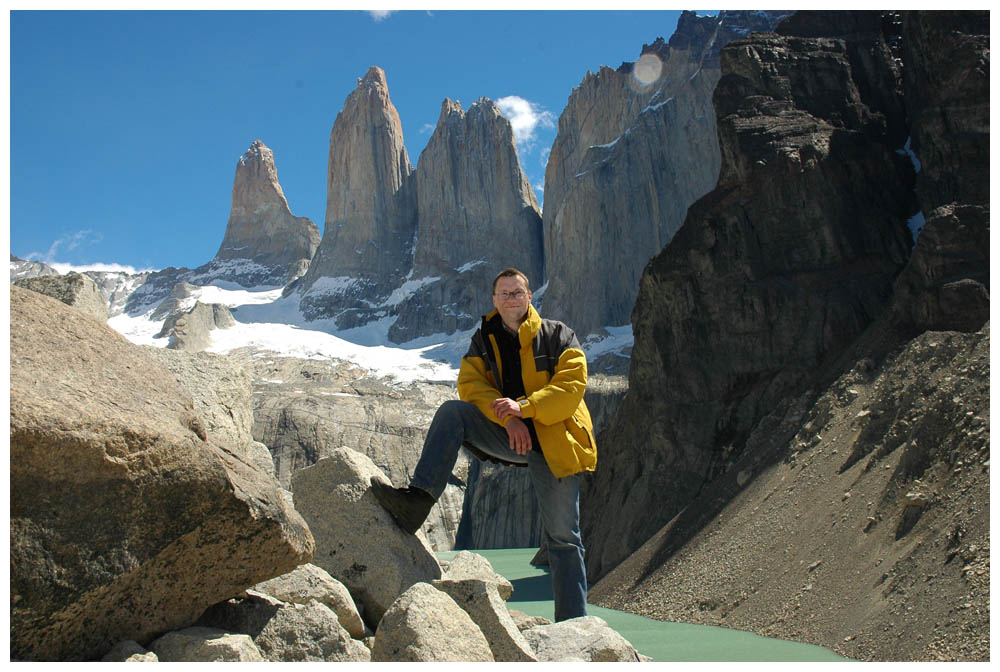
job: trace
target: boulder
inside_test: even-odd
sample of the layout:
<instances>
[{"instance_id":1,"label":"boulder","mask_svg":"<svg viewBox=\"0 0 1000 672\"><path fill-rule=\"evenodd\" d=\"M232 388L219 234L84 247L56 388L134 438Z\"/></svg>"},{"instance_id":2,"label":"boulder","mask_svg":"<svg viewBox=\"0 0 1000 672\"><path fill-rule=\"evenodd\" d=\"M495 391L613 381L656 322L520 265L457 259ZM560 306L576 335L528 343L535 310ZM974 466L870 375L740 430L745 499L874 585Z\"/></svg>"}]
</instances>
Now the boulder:
<instances>
[{"instance_id":1,"label":"boulder","mask_svg":"<svg viewBox=\"0 0 1000 672\"><path fill-rule=\"evenodd\" d=\"M153 642L151 648L161 662L264 662L264 657L248 635L228 633L218 629L202 627L190 627L179 631L169 632Z\"/></svg>"},{"instance_id":2,"label":"boulder","mask_svg":"<svg viewBox=\"0 0 1000 672\"><path fill-rule=\"evenodd\" d=\"M45 275L17 280L16 285L54 298L68 305L72 306L93 317L104 322L108 320L108 307L106 299L101 293L96 283L89 276L79 273L71 272L65 275Z\"/></svg>"},{"instance_id":3,"label":"boulder","mask_svg":"<svg viewBox=\"0 0 1000 672\"><path fill-rule=\"evenodd\" d=\"M155 653L148 651L136 642L131 640L125 640L117 644L102 658L102 662L159 662L158 658Z\"/></svg>"},{"instance_id":4,"label":"boulder","mask_svg":"<svg viewBox=\"0 0 1000 672\"><path fill-rule=\"evenodd\" d=\"M513 593L512 584L504 577L494 571L488 559L481 555L468 551L459 551L448 564L447 568L443 570L442 579L454 582L470 579L478 579L496 587L499 595L504 601L509 600Z\"/></svg>"},{"instance_id":5,"label":"boulder","mask_svg":"<svg viewBox=\"0 0 1000 672\"><path fill-rule=\"evenodd\" d=\"M380 662L495 662L489 644L480 629L452 598L427 583L417 583L402 594L386 612L377 629L371 659Z\"/></svg>"},{"instance_id":6,"label":"boulder","mask_svg":"<svg viewBox=\"0 0 1000 672\"><path fill-rule=\"evenodd\" d=\"M432 581L441 577L440 567L422 532L412 536L401 530L370 492L370 480L373 476L385 480L385 476L366 455L347 448L334 450L331 456L295 473L291 480L296 508L307 522L316 540L316 551L312 561L345 585L364 610L364 617L369 624L375 625L398 596L415 583Z\"/></svg>"},{"instance_id":7,"label":"boulder","mask_svg":"<svg viewBox=\"0 0 1000 672\"><path fill-rule=\"evenodd\" d=\"M522 633L533 649L538 661L543 662L571 661L584 662L640 662L639 654L631 644L604 621L596 616L587 616L545 625L540 625L527 629Z\"/></svg>"},{"instance_id":8,"label":"boulder","mask_svg":"<svg viewBox=\"0 0 1000 672\"><path fill-rule=\"evenodd\" d=\"M145 645L155 635L191 624L205 608L267 579L287 572L312 558L313 540L302 517L287 504L275 479L244 458L239 450L207 431L190 393L178 384L173 374L110 328L53 299L12 286L10 400L11 653L24 660L95 659L128 638Z\"/></svg>"},{"instance_id":9,"label":"boulder","mask_svg":"<svg viewBox=\"0 0 1000 672\"><path fill-rule=\"evenodd\" d=\"M325 605L336 613L340 624L355 639L362 639L365 634L365 627L354 601L346 587L321 568L312 564L304 564L291 572L259 584L252 589L286 602L304 605L313 600Z\"/></svg>"},{"instance_id":10,"label":"boulder","mask_svg":"<svg viewBox=\"0 0 1000 672\"><path fill-rule=\"evenodd\" d=\"M473 620L486 638L496 661L519 662L535 661L531 647L521 634L498 591L496 582L473 578L459 579L446 578L432 582L434 587L448 594Z\"/></svg>"},{"instance_id":11,"label":"boulder","mask_svg":"<svg viewBox=\"0 0 1000 672\"><path fill-rule=\"evenodd\" d=\"M340 624L336 613L324 604L312 599L304 604L286 603L267 595L248 590L246 598L235 598L215 605L206 611L198 621L198 625L249 635L265 660L275 662L321 661L332 662L368 662L371 653L364 644L354 640Z\"/></svg>"}]
</instances>

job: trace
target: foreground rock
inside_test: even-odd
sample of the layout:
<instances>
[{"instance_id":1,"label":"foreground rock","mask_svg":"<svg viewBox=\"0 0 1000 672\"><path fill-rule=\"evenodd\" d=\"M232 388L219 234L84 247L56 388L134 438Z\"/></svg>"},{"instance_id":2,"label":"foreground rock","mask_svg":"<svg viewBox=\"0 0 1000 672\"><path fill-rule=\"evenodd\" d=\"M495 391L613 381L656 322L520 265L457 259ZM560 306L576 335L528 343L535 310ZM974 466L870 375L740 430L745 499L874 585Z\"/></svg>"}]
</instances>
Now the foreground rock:
<instances>
[{"instance_id":1,"label":"foreground rock","mask_svg":"<svg viewBox=\"0 0 1000 672\"><path fill-rule=\"evenodd\" d=\"M249 636L242 634L234 634L211 628L199 627L193 627L169 633L154 641L151 647L160 662L263 662L264 658Z\"/></svg>"},{"instance_id":2,"label":"foreground rock","mask_svg":"<svg viewBox=\"0 0 1000 672\"><path fill-rule=\"evenodd\" d=\"M478 626L447 594L425 583L417 583L401 595L386 613L379 624L372 652L372 660L382 662L493 662L494 658L488 642Z\"/></svg>"},{"instance_id":3,"label":"foreground rock","mask_svg":"<svg viewBox=\"0 0 1000 672\"><path fill-rule=\"evenodd\" d=\"M539 662L640 662L640 655L625 638L610 628L604 620L594 616L586 616L556 623L536 626L523 631L524 637L534 650Z\"/></svg>"},{"instance_id":4,"label":"foreground rock","mask_svg":"<svg viewBox=\"0 0 1000 672\"><path fill-rule=\"evenodd\" d=\"M11 287L10 455L11 517L11 656L27 660L97 659L124 639L146 644L154 635L191 624L204 609L261 581L287 572L311 558L314 542L301 516L286 504L276 481L247 461L233 446L209 433L189 393L174 381L174 376L110 328L53 299L16 287Z\"/></svg>"},{"instance_id":5,"label":"foreground rock","mask_svg":"<svg viewBox=\"0 0 1000 672\"><path fill-rule=\"evenodd\" d=\"M307 522L316 540L313 562L346 586L363 611L364 620L374 627L399 595L415 583L432 581L441 577L441 569L423 534L411 535L401 530L370 492L370 478L387 479L371 460L357 451L341 447L329 457L292 475L292 488L296 508Z\"/></svg>"},{"instance_id":6,"label":"foreground rock","mask_svg":"<svg viewBox=\"0 0 1000 672\"><path fill-rule=\"evenodd\" d=\"M65 275L44 275L17 280L16 285L52 297L89 315L103 322L108 320L108 306L96 283L87 275L72 272Z\"/></svg>"},{"instance_id":7,"label":"foreground rock","mask_svg":"<svg viewBox=\"0 0 1000 672\"><path fill-rule=\"evenodd\" d=\"M258 584L253 590L269 595L282 601L298 604L308 604L312 599L325 605L336 613L339 622L354 639L362 639L365 635L365 627L354 601L346 587L321 568L311 564L305 564L287 574Z\"/></svg>"},{"instance_id":8,"label":"foreground rock","mask_svg":"<svg viewBox=\"0 0 1000 672\"><path fill-rule=\"evenodd\" d=\"M264 594L249 590L245 598L235 598L213 606L199 620L199 625L249 635L265 660L275 662L368 662L371 653L363 643L354 640L340 624L336 613L324 604L311 600L304 604L286 603Z\"/></svg>"},{"instance_id":9,"label":"foreground rock","mask_svg":"<svg viewBox=\"0 0 1000 672\"><path fill-rule=\"evenodd\" d=\"M449 595L469 616L479 627L486 639L496 661L517 662L536 661L531 648L518 629L516 624L508 612L504 599L499 594L496 583L477 578L453 579L447 577L433 582L434 587Z\"/></svg>"}]
</instances>

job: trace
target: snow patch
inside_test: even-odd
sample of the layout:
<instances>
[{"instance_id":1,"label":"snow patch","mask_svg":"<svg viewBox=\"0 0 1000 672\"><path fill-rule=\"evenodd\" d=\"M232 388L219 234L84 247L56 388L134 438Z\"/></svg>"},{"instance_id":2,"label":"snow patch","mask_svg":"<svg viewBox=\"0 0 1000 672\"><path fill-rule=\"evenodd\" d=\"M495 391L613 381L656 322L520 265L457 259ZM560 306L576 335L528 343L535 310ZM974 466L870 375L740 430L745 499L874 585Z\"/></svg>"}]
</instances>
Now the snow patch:
<instances>
[{"instance_id":1,"label":"snow patch","mask_svg":"<svg viewBox=\"0 0 1000 672\"><path fill-rule=\"evenodd\" d=\"M306 293L310 295L341 294L346 292L351 289L357 287L360 283L356 278L348 276L340 276L336 277L321 277L316 280Z\"/></svg>"},{"instance_id":2,"label":"snow patch","mask_svg":"<svg viewBox=\"0 0 1000 672\"><path fill-rule=\"evenodd\" d=\"M469 262L456 269L455 269L457 273L461 274L473 269L478 266L482 265L487 262L481 258L480 260Z\"/></svg>"},{"instance_id":3,"label":"snow patch","mask_svg":"<svg viewBox=\"0 0 1000 672\"><path fill-rule=\"evenodd\" d=\"M427 277L417 280L408 280L399 287L395 289L385 301L378 306L380 307L393 307L413 296L420 288L424 286L440 280L440 277Z\"/></svg>"},{"instance_id":4,"label":"snow patch","mask_svg":"<svg viewBox=\"0 0 1000 672\"><path fill-rule=\"evenodd\" d=\"M634 345L634 339L631 324L604 327L605 336L595 335L590 335L581 346L585 353L588 360L592 360L609 353L615 353L625 357L624 350Z\"/></svg>"}]
</instances>

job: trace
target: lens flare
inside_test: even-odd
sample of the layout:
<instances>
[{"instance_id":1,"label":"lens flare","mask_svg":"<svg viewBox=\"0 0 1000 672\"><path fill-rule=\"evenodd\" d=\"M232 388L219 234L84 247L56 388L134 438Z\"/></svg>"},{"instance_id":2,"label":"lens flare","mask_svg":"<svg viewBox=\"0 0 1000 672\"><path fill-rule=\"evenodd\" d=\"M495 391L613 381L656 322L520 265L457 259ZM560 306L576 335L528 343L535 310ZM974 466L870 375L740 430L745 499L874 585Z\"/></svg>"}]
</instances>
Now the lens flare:
<instances>
[{"instance_id":1,"label":"lens flare","mask_svg":"<svg viewBox=\"0 0 1000 672\"><path fill-rule=\"evenodd\" d=\"M635 80L640 86L645 87L650 85L657 81L661 75L663 66L658 56L652 53L647 53L642 55L633 67L633 76Z\"/></svg>"}]
</instances>

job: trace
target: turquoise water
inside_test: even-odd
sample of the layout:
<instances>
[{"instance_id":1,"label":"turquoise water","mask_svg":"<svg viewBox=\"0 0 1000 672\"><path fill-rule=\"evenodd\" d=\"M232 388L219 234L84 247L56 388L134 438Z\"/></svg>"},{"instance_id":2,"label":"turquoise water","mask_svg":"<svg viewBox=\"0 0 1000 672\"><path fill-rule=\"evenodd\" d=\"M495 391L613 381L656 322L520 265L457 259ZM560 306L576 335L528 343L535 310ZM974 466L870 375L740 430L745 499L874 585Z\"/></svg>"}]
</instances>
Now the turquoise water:
<instances>
[{"instance_id":1,"label":"turquoise water","mask_svg":"<svg viewBox=\"0 0 1000 672\"><path fill-rule=\"evenodd\" d=\"M588 604L588 613L601 618L630 642L639 652L660 662L752 661L757 662L824 662L849 660L819 646L763 637L747 632L718 627L666 622ZM495 571L507 578L514 587L514 592L508 603L510 607L530 615L554 619L550 576L546 569L530 566L530 561L537 549L488 549L475 551L489 560ZM458 551L437 552L438 559L450 560Z\"/></svg>"}]
</instances>

